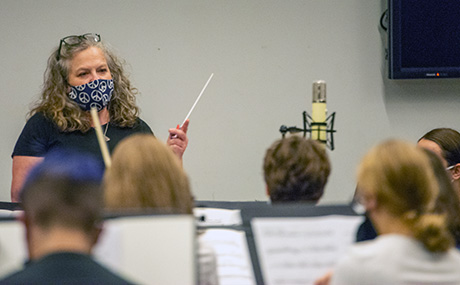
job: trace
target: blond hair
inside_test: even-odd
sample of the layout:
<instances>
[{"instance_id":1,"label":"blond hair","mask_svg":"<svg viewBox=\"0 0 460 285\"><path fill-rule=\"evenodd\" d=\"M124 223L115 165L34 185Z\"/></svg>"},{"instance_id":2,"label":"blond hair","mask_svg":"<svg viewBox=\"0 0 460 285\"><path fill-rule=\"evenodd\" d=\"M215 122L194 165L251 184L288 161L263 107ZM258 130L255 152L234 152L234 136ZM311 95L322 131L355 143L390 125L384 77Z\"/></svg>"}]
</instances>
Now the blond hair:
<instances>
[{"instance_id":1,"label":"blond hair","mask_svg":"<svg viewBox=\"0 0 460 285\"><path fill-rule=\"evenodd\" d=\"M105 204L108 210L114 211L125 210L146 209L150 208L167 210L171 212L192 214L193 202L188 178L184 171L178 158L174 154L171 149L152 135L146 134L135 134L121 141L114 151L112 158L112 165L106 172L104 178Z\"/></svg>"},{"instance_id":2,"label":"blond hair","mask_svg":"<svg viewBox=\"0 0 460 285\"><path fill-rule=\"evenodd\" d=\"M413 145L406 142L395 140L388 140L371 149L362 160L358 172L358 191L365 195L370 194L374 195L378 206L386 209L389 213L398 218L410 229L414 237L421 242L430 252L444 252L453 246L453 239L448 230L445 215L434 213L433 209L435 200L439 192L439 187L428 157L422 150Z\"/></svg>"},{"instance_id":3,"label":"blond hair","mask_svg":"<svg viewBox=\"0 0 460 285\"><path fill-rule=\"evenodd\" d=\"M29 118L36 113L40 112L47 118L53 121L61 131L69 132L78 130L84 132L88 131L91 127L91 117L74 102L68 98L68 78L70 67L70 63L74 55L90 47L94 46L98 48L103 52L113 79L114 85L114 90L108 107L111 123L115 124L122 127L133 127L137 122L137 118L139 114L139 109L136 104L137 89L132 86L124 69L125 62L111 51L108 46L102 42L96 42L82 38L82 42L78 45L62 45L61 52L58 61L57 56L59 51L57 47L49 57L44 77L44 82L40 98L32 108L28 115Z\"/></svg>"}]
</instances>

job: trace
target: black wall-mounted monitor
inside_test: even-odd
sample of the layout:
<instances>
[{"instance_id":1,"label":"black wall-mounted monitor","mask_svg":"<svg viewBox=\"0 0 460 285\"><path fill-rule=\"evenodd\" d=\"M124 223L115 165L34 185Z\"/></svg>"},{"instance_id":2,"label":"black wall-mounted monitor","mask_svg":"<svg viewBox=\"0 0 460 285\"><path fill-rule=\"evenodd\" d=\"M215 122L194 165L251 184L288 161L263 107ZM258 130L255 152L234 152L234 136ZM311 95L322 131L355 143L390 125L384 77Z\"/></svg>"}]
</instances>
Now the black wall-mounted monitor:
<instances>
[{"instance_id":1,"label":"black wall-mounted monitor","mask_svg":"<svg viewBox=\"0 0 460 285\"><path fill-rule=\"evenodd\" d=\"M388 0L388 9L389 23L388 27L389 45L389 79L440 78L460 78L460 0Z\"/></svg>"}]
</instances>

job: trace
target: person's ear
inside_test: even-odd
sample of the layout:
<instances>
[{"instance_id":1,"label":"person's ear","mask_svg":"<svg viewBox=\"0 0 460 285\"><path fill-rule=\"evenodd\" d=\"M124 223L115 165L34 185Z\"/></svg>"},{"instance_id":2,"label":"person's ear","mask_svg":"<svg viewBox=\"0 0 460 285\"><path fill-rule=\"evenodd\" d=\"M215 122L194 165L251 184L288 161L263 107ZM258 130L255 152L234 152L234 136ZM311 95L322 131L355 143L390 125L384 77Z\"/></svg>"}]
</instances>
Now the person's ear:
<instances>
[{"instance_id":1,"label":"person's ear","mask_svg":"<svg viewBox=\"0 0 460 285\"><path fill-rule=\"evenodd\" d=\"M32 247L33 242L32 241L35 235L34 236L33 224L24 211L21 211L23 212L16 216L16 220L17 220L22 223L25 229L25 235L27 247L27 251L29 258L29 260L33 260L36 256L34 255L33 246Z\"/></svg>"},{"instance_id":2,"label":"person's ear","mask_svg":"<svg viewBox=\"0 0 460 285\"><path fill-rule=\"evenodd\" d=\"M367 195L364 200L364 206L367 212L377 209L378 205L376 197L373 195Z\"/></svg>"},{"instance_id":3,"label":"person's ear","mask_svg":"<svg viewBox=\"0 0 460 285\"><path fill-rule=\"evenodd\" d=\"M102 232L103 232L103 223L101 222L95 226L92 231L92 238L91 243L92 241L92 246L96 245Z\"/></svg>"},{"instance_id":4,"label":"person's ear","mask_svg":"<svg viewBox=\"0 0 460 285\"><path fill-rule=\"evenodd\" d=\"M452 179L455 181L460 179L460 163L459 163L454 166L454 167L451 171L452 175Z\"/></svg>"},{"instance_id":5,"label":"person's ear","mask_svg":"<svg viewBox=\"0 0 460 285\"><path fill-rule=\"evenodd\" d=\"M23 210L19 215L16 216L16 220L17 220L23 224L25 228L27 228L29 224L29 222Z\"/></svg>"}]
</instances>

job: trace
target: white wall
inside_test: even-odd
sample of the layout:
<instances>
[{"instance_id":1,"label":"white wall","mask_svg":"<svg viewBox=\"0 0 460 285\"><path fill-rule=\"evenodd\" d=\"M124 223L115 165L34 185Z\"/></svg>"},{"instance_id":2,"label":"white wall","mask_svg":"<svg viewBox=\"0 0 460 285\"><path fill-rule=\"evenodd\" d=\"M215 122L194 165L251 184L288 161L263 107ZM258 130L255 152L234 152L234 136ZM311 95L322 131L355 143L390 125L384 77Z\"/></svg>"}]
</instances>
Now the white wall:
<instances>
[{"instance_id":1,"label":"white wall","mask_svg":"<svg viewBox=\"0 0 460 285\"><path fill-rule=\"evenodd\" d=\"M345 202L351 197L355 187L354 172L359 159L370 146L385 138L396 137L414 141L431 128L442 126L456 128L460 89L460 79L391 81L386 78L384 54L385 35L379 27L379 19L386 6L385 0L225 0L145 0L127 1L117 0L81 1L59 0L1 0L0 5L0 69L2 138L0 142L0 200L8 201L11 176L11 151L24 124L27 111L39 93L48 56L64 36L95 31L117 49L130 65L131 78L142 94L139 98L143 119L148 122L158 137L166 140L168 128L175 126L182 121L211 72L216 74L192 115L189 134L190 144L185 156L185 167L190 176L196 198L202 200L265 200L262 172L262 161L265 150L274 140L280 138L279 127L284 124L301 126L303 110L311 112L311 83L317 79L327 80L328 110L336 113L336 149L330 153L333 169L323 202Z\"/></svg>"}]
</instances>

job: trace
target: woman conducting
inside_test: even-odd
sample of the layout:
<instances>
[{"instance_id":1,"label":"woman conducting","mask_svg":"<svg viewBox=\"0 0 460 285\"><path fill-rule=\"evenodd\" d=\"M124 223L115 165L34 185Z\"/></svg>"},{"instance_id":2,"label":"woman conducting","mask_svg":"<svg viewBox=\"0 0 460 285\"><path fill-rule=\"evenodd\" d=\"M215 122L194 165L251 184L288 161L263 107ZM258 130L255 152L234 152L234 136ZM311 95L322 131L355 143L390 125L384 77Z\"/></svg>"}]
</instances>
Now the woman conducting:
<instances>
[{"instance_id":1,"label":"woman conducting","mask_svg":"<svg viewBox=\"0 0 460 285\"><path fill-rule=\"evenodd\" d=\"M82 35L65 37L49 58L44 77L44 82L40 98L28 114L28 120L17 141L12 155L13 161L13 173L11 189L11 202L18 202L18 193L30 168L42 160L46 153L53 149L60 147L72 148L91 153L102 160L99 147L90 113L90 108L97 108L99 120L110 151L124 138L135 133L153 133L149 126L139 117L139 109L135 102L137 91L131 84L124 70L124 62L113 53L101 40L101 35L91 33ZM187 132L188 120L181 129L170 129L167 143L181 160L188 143Z\"/></svg>"}]
</instances>

